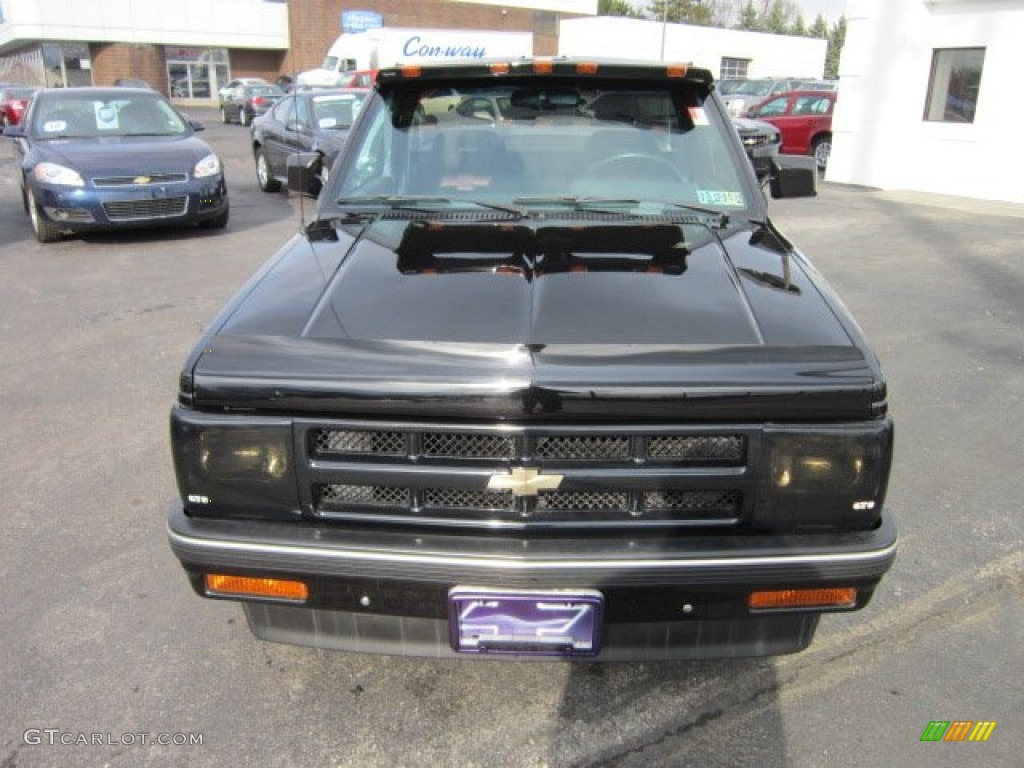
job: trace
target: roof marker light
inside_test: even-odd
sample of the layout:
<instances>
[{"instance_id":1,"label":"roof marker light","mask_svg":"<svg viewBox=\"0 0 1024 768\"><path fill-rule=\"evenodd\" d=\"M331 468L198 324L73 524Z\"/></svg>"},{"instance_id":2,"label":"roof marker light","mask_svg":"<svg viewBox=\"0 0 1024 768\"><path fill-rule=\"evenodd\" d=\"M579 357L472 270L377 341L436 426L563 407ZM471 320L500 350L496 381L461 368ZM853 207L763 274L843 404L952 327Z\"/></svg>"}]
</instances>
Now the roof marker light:
<instances>
[{"instance_id":1,"label":"roof marker light","mask_svg":"<svg viewBox=\"0 0 1024 768\"><path fill-rule=\"evenodd\" d=\"M598 64L595 62L579 62L576 67L577 73L583 75L593 75L598 73Z\"/></svg>"},{"instance_id":2,"label":"roof marker light","mask_svg":"<svg viewBox=\"0 0 1024 768\"><path fill-rule=\"evenodd\" d=\"M676 78L686 77L688 66L684 64L672 64L666 66L666 73L667 77Z\"/></svg>"},{"instance_id":3,"label":"roof marker light","mask_svg":"<svg viewBox=\"0 0 1024 768\"><path fill-rule=\"evenodd\" d=\"M489 65L489 69L492 74L507 74L511 71L511 66L509 62L496 62Z\"/></svg>"},{"instance_id":4,"label":"roof marker light","mask_svg":"<svg viewBox=\"0 0 1024 768\"><path fill-rule=\"evenodd\" d=\"M422 68L419 66L411 65L401 66L399 71L403 77L412 78L419 78L422 74Z\"/></svg>"},{"instance_id":5,"label":"roof marker light","mask_svg":"<svg viewBox=\"0 0 1024 768\"><path fill-rule=\"evenodd\" d=\"M535 74L552 74L554 69L553 62L549 59L540 59L533 62L533 70Z\"/></svg>"}]
</instances>

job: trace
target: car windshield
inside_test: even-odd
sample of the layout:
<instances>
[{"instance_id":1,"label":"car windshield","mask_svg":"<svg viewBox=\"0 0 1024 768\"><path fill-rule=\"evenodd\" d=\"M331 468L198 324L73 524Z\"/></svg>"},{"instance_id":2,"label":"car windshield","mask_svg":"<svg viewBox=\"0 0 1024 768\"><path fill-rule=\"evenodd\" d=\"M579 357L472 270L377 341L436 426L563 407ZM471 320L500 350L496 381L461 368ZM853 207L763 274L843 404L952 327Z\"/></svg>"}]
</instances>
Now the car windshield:
<instances>
[{"instance_id":1,"label":"car windshield","mask_svg":"<svg viewBox=\"0 0 1024 768\"><path fill-rule=\"evenodd\" d=\"M54 97L48 97L38 105L30 131L33 138L41 139L122 137L127 136L177 136L187 131L187 125L178 113L163 99L142 94L126 96L121 94L100 95L74 95L62 93Z\"/></svg>"},{"instance_id":2,"label":"car windshield","mask_svg":"<svg viewBox=\"0 0 1024 768\"><path fill-rule=\"evenodd\" d=\"M504 79L496 85L457 83L461 107L449 108L452 100L434 90L407 84L382 89L382 96L373 100L333 179L331 195L341 209L360 200L395 200L412 197L430 197L454 204L462 202L522 206L537 203L578 205L580 200L649 201L706 207L724 211L743 209L752 203L746 181L728 147L733 130L705 100L706 92L694 84L685 82L654 88L638 82L580 86L576 83L545 85L527 79L520 88Z\"/></svg>"},{"instance_id":3,"label":"car windshield","mask_svg":"<svg viewBox=\"0 0 1024 768\"><path fill-rule=\"evenodd\" d=\"M328 95L316 96L312 99L315 124L322 129L346 129L350 128L365 100L365 95L347 94L332 94Z\"/></svg>"},{"instance_id":4,"label":"car windshield","mask_svg":"<svg viewBox=\"0 0 1024 768\"><path fill-rule=\"evenodd\" d=\"M771 89L771 82L767 81L762 81L748 80L741 85L731 93L738 95L747 95L760 96L767 95Z\"/></svg>"}]
</instances>

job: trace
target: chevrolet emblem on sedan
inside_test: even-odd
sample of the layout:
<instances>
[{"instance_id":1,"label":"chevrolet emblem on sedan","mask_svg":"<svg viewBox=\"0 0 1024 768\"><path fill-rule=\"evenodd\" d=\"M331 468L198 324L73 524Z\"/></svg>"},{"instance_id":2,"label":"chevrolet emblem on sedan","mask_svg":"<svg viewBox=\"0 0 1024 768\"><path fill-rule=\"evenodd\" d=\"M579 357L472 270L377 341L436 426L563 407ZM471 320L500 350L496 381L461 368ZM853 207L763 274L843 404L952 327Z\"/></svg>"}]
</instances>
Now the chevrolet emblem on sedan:
<instances>
[{"instance_id":1,"label":"chevrolet emblem on sedan","mask_svg":"<svg viewBox=\"0 0 1024 768\"><path fill-rule=\"evenodd\" d=\"M557 490L564 476L551 474L547 475L541 474L537 469L518 467L509 472L492 475L486 489L494 491L506 490L510 491L516 496L536 496L541 490Z\"/></svg>"}]
</instances>

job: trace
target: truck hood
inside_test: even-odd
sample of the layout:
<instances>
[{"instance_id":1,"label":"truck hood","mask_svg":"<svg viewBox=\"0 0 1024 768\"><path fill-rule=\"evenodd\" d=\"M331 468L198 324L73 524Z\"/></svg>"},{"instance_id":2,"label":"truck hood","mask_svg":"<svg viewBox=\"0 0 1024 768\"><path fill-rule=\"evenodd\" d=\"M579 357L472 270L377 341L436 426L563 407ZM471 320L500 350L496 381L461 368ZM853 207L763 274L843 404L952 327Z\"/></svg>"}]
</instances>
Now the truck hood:
<instances>
[{"instance_id":1,"label":"truck hood","mask_svg":"<svg viewBox=\"0 0 1024 768\"><path fill-rule=\"evenodd\" d=\"M720 236L701 226L651 223L562 224L558 222L522 224L380 221L367 226L313 227L310 237L297 237L238 295L193 358L192 397L197 405L414 416L599 418L614 415L649 418L793 418L871 416L885 396L880 374L852 321L807 263L769 226L737 225Z\"/></svg>"}]
</instances>

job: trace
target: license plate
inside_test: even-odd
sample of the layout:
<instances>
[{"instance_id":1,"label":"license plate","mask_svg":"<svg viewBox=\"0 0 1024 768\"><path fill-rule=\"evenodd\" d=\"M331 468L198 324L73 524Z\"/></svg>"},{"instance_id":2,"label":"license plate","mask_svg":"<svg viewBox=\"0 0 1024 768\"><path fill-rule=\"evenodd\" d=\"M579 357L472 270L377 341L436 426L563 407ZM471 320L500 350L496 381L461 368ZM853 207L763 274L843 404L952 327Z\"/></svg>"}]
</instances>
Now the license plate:
<instances>
[{"instance_id":1,"label":"license plate","mask_svg":"<svg viewBox=\"0 0 1024 768\"><path fill-rule=\"evenodd\" d=\"M455 587L449 591L449 619L451 643L454 650L461 653L529 655L591 656L598 654L603 600L601 593L594 590L504 591L483 588Z\"/></svg>"}]
</instances>

